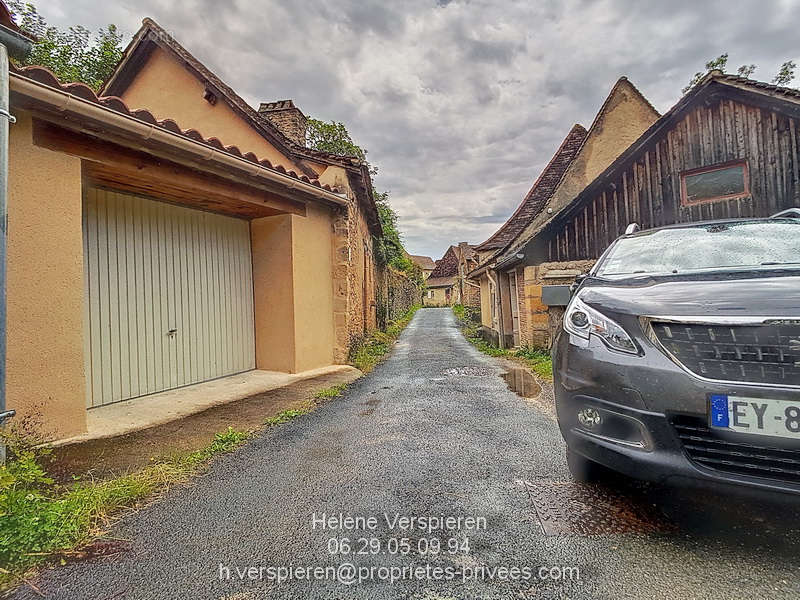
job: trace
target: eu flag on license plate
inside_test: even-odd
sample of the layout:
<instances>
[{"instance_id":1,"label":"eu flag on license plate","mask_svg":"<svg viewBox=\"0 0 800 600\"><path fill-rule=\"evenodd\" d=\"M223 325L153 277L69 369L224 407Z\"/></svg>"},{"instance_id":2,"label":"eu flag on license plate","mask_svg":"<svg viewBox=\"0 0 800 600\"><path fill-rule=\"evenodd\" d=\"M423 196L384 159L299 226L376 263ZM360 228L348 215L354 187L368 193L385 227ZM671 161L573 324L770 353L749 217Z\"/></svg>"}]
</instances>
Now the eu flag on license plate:
<instances>
[{"instance_id":1,"label":"eu flag on license plate","mask_svg":"<svg viewBox=\"0 0 800 600\"><path fill-rule=\"evenodd\" d=\"M728 395L711 395L710 403L711 425L717 427L721 427L725 428L729 427L728 399Z\"/></svg>"}]
</instances>

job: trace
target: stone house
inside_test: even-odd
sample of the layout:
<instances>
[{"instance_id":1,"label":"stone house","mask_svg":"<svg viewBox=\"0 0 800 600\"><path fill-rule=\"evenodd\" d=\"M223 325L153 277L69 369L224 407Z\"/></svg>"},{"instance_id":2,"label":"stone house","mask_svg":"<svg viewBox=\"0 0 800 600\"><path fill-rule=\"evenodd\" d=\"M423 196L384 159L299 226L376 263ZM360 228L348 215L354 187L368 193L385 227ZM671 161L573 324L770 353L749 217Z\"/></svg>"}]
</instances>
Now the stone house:
<instances>
[{"instance_id":1,"label":"stone house","mask_svg":"<svg viewBox=\"0 0 800 600\"><path fill-rule=\"evenodd\" d=\"M427 256L417 255L409 255L409 257L413 263L420 267L424 281L428 279L435 268L436 264L432 258Z\"/></svg>"},{"instance_id":2,"label":"stone house","mask_svg":"<svg viewBox=\"0 0 800 600\"><path fill-rule=\"evenodd\" d=\"M610 165L578 193L573 200L533 226L508 253L523 254L526 262L536 264L537 279L555 267L564 276L547 282L566 284L579 272L588 270L605 248L633 222L645 229L676 223L723 218L764 217L788 208L800 207L800 135L800 91L723 73L712 71L644 132ZM543 340L548 340L563 311L563 301L552 300L538 305L539 315L547 315L550 328Z\"/></svg>"},{"instance_id":3,"label":"stone house","mask_svg":"<svg viewBox=\"0 0 800 600\"><path fill-rule=\"evenodd\" d=\"M542 272L536 270L536 263L527 261L525 254L518 251L520 243L539 222L570 203L575 196L611 163L659 117L658 113L633 84L623 77L615 83L588 130L578 124L574 125L508 221L484 242L475 247L481 264L468 275L472 280L480 285L480 298L482 333L486 339L502 347L546 345L549 326L547 312L541 313Z\"/></svg>"},{"instance_id":4,"label":"stone house","mask_svg":"<svg viewBox=\"0 0 800 600\"><path fill-rule=\"evenodd\" d=\"M551 294L552 286L570 284L578 273L587 271L603 251L633 221L643 229L671 224L720 218L765 217L787 208L800 207L800 135L800 91L713 71L689 91L667 112L655 120L586 184L569 186L566 194L538 214L502 253L493 259L494 270L524 272L523 303L520 308L533 324L529 334L534 345L548 346L563 312L564 294ZM499 324L502 340L512 330L504 319Z\"/></svg>"},{"instance_id":5,"label":"stone house","mask_svg":"<svg viewBox=\"0 0 800 600\"><path fill-rule=\"evenodd\" d=\"M468 279L467 274L477 266L477 255L473 247L464 241L455 246L450 246L441 259L436 262L435 267L430 276L426 281L426 289L423 301L426 306L451 306L457 304L463 304L478 307L480 300L480 293L478 285Z\"/></svg>"},{"instance_id":6,"label":"stone house","mask_svg":"<svg viewBox=\"0 0 800 600\"><path fill-rule=\"evenodd\" d=\"M382 273L373 258L373 238L382 235L366 166L353 159L312 151L304 146L304 115L289 101L264 103L257 112L150 19L146 20L99 96L82 83L61 83L43 67L11 68L11 110L17 119L10 132L7 391L8 405L21 417L35 415L49 438L65 438L86 431L87 412L113 403L254 369L295 373L346 361L351 342L376 326L376 281Z\"/></svg>"}]
</instances>

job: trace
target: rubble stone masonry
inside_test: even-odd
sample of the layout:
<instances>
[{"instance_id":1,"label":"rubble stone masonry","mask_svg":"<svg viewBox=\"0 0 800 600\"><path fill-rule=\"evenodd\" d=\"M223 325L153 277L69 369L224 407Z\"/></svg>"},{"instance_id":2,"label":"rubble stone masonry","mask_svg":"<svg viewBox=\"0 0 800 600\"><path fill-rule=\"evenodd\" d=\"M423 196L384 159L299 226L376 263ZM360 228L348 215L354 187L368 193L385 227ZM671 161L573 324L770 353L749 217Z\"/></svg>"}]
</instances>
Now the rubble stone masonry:
<instances>
[{"instance_id":1,"label":"rubble stone masonry","mask_svg":"<svg viewBox=\"0 0 800 600\"><path fill-rule=\"evenodd\" d=\"M525 346L549 348L564 312L564 307L550 307L542 303L542 286L547 285L571 285L577 275L588 271L594 264L595 260L582 260L578 261L544 263L536 266L524 266L524 277L518 277L518 282L523 281L523 289L519 291L520 305L520 330L521 344Z\"/></svg>"}]
</instances>

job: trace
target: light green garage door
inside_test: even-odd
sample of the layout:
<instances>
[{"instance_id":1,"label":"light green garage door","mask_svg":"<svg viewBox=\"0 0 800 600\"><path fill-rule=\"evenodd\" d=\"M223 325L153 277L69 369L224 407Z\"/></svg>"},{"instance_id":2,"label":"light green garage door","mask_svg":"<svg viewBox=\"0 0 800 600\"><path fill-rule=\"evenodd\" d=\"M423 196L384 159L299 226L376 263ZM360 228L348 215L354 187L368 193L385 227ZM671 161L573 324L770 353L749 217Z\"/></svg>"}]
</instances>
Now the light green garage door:
<instances>
[{"instance_id":1,"label":"light green garage door","mask_svg":"<svg viewBox=\"0 0 800 600\"><path fill-rule=\"evenodd\" d=\"M87 382L87 407L94 407L253 369L255 365L254 351L252 270L249 225L245 220L203 212L105 189L85 188L84 197L85 358Z\"/></svg>"}]
</instances>

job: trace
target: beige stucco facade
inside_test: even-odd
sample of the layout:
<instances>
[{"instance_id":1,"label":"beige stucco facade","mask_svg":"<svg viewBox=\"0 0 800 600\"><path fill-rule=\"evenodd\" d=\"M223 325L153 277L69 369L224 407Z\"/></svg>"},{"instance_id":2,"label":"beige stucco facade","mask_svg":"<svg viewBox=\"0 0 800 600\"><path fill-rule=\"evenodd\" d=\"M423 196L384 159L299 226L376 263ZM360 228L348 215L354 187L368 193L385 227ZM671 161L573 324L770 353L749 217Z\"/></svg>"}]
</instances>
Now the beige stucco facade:
<instances>
[{"instance_id":1,"label":"beige stucco facade","mask_svg":"<svg viewBox=\"0 0 800 600\"><path fill-rule=\"evenodd\" d=\"M491 284L488 277L485 274L480 277L481 322L482 326L490 328L493 327L492 316L492 308L491 304L492 300Z\"/></svg>"},{"instance_id":2,"label":"beige stucco facade","mask_svg":"<svg viewBox=\"0 0 800 600\"><path fill-rule=\"evenodd\" d=\"M424 306L439 307L450 306L452 297L452 287L440 287L438 288L429 288L424 295ZM448 291L451 291L450 296L448 296Z\"/></svg>"},{"instance_id":3,"label":"beige stucco facade","mask_svg":"<svg viewBox=\"0 0 800 600\"><path fill-rule=\"evenodd\" d=\"M292 215L281 215L252 220L251 225L255 312L256 366L260 369L293 373L333 364L334 338L332 263L333 242L330 224L330 211L320 207L309 207L307 217Z\"/></svg>"},{"instance_id":4,"label":"beige stucco facade","mask_svg":"<svg viewBox=\"0 0 800 600\"><path fill-rule=\"evenodd\" d=\"M235 145L243 152L253 152L261 159L267 158L274 166L281 165L288 169L298 170L296 164L280 152L224 102L218 100L214 105L203 99L205 88L203 84L171 55L160 48L156 48L121 97L131 109L146 108L158 119L174 119L181 128L194 127L206 138L216 137L226 146Z\"/></svg>"},{"instance_id":5,"label":"beige stucco facade","mask_svg":"<svg viewBox=\"0 0 800 600\"><path fill-rule=\"evenodd\" d=\"M24 420L32 424L48 437L63 437L83 432L86 426L83 348L83 255L82 232L81 159L33 146L31 115L22 111L14 111L17 121L10 129L8 219L7 324L7 406L18 411L17 421Z\"/></svg>"},{"instance_id":6,"label":"beige stucco facade","mask_svg":"<svg viewBox=\"0 0 800 600\"><path fill-rule=\"evenodd\" d=\"M33 144L31 114L16 110L17 123L11 128L9 199L7 406L18 411L17 422L25 421L47 438L64 438L82 433L86 426L84 355L84 310L82 206L82 159ZM293 373L334 364L333 261L332 209L309 203L305 217L288 214L255 219L250 222L253 266L256 354L257 368Z\"/></svg>"}]
</instances>

